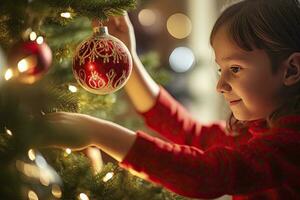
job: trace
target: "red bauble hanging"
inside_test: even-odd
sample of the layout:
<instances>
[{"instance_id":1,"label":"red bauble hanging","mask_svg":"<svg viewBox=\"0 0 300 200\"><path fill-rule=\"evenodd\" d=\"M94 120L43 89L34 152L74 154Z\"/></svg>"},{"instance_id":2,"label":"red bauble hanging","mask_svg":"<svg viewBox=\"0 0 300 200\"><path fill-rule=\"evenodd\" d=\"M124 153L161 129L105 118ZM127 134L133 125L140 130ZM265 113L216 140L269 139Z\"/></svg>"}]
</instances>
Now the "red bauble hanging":
<instances>
[{"instance_id":1,"label":"red bauble hanging","mask_svg":"<svg viewBox=\"0 0 300 200\"><path fill-rule=\"evenodd\" d=\"M48 45L44 42L30 41L22 41L15 45L11 50L8 57L8 65L10 70L12 70L13 76L19 81L23 83L30 84L34 83L42 77L48 70L51 65L52 59L52 54L51 50Z\"/></svg>"},{"instance_id":2,"label":"red bauble hanging","mask_svg":"<svg viewBox=\"0 0 300 200\"><path fill-rule=\"evenodd\" d=\"M82 87L88 91L95 94L100 94L102 95L112 93L118 90L124 86L128 79L132 70L132 61L131 56L126 46L118 39L110 35L109 35L107 27L100 27L95 32L93 36L82 42L77 48L75 55L73 59L73 71L75 78Z\"/></svg>"}]
</instances>

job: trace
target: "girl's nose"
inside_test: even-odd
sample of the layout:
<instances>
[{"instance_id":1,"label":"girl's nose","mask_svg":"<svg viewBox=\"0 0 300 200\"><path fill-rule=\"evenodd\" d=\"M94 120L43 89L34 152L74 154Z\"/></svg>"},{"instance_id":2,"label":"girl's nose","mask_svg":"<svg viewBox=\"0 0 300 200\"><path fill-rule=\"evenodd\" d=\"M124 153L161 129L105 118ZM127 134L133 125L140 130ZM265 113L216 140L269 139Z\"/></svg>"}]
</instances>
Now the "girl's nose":
<instances>
[{"instance_id":1,"label":"girl's nose","mask_svg":"<svg viewBox=\"0 0 300 200\"><path fill-rule=\"evenodd\" d=\"M232 88L231 87L223 78L220 78L218 81L216 88L217 92L221 93L225 93L230 92Z\"/></svg>"}]
</instances>

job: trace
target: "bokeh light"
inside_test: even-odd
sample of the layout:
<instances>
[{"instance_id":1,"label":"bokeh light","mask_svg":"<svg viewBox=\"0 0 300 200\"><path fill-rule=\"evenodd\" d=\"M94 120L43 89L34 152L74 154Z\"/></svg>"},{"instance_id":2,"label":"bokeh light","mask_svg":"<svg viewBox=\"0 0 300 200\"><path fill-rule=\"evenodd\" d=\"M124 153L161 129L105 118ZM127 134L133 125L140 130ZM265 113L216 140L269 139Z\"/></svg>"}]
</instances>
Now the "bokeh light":
<instances>
[{"instance_id":1,"label":"bokeh light","mask_svg":"<svg viewBox=\"0 0 300 200\"><path fill-rule=\"evenodd\" d=\"M77 87L72 85L69 85L68 88L70 92L75 93L78 91Z\"/></svg>"},{"instance_id":2,"label":"bokeh light","mask_svg":"<svg viewBox=\"0 0 300 200\"><path fill-rule=\"evenodd\" d=\"M167 21L167 29L168 31L174 38L181 39L185 38L190 35L190 34L192 30L192 24L190 18L184 14L180 13L176 13L169 17Z\"/></svg>"},{"instance_id":3,"label":"bokeh light","mask_svg":"<svg viewBox=\"0 0 300 200\"><path fill-rule=\"evenodd\" d=\"M37 35L34 31L30 33L29 37L31 41L32 41L36 40L37 36Z\"/></svg>"},{"instance_id":4,"label":"bokeh light","mask_svg":"<svg viewBox=\"0 0 300 200\"><path fill-rule=\"evenodd\" d=\"M139 21L141 25L145 26L149 26L153 25L156 21L156 15L154 11L150 9L143 9L139 12L138 17Z\"/></svg>"},{"instance_id":5,"label":"bokeh light","mask_svg":"<svg viewBox=\"0 0 300 200\"><path fill-rule=\"evenodd\" d=\"M191 49L190 49L186 47L178 47L174 49L169 58L169 62L171 67L175 72L179 72L180 73L188 71L193 65L195 61L195 57L194 54Z\"/></svg>"},{"instance_id":6,"label":"bokeh light","mask_svg":"<svg viewBox=\"0 0 300 200\"><path fill-rule=\"evenodd\" d=\"M105 176L104 176L102 180L104 181L102 182L107 182L108 181L113 177L114 173L112 172L107 173Z\"/></svg>"},{"instance_id":7,"label":"bokeh light","mask_svg":"<svg viewBox=\"0 0 300 200\"><path fill-rule=\"evenodd\" d=\"M71 18L71 13L69 12L64 12L60 14L61 17L66 18Z\"/></svg>"},{"instance_id":8,"label":"bokeh light","mask_svg":"<svg viewBox=\"0 0 300 200\"><path fill-rule=\"evenodd\" d=\"M56 198L61 198L62 196L62 192L60 186L56 184L53 184L52 187L51 191L52 195Z\"/></svg>"},{"instance_id":9,"label":"bokeh light","mask_svg":"<svg viewBox=\"0 0 300 200\"><path fill-rule=\"evenodd\" d=\"M28 199L31 200L38 200L39 199L37 195L34 191L30 190L28 192Z\"/></svg>"},{"instance_id":10,"label":"bokeh light","mask_svg":"<svg viewBox=\"0 0 300 200\"><path fill-rule=\"evenodd\" d=\"M73 151L69 148L68 148L64 151L68 154L71 154L72 152Z\"/></svg>"},{"instance_id":11,"label":"bokeh light","mask_svg":"<svg viewBox=\"0 0 300 200\"><path fill-rule=\"evenodd\" d=\"M36 41L38 44L42 44L44 42L44 38L42 36L38 36L36 40Z\"/></svg>"},{"instance_id":12,"label":"bokeh light","mask_svg":"<svg viewBox=\"0 0 300 200\"><path fill-rule=\"evenodd\" d=\"M79 197L79 200L89 200L89 197L84 193L80 193L78 197Z\"/></svg>"},{"instance_id":13,"label":"bokeh light","mask_svg":"<svg viewBox=\"0 0 300 200\"><path fill-rule=\"evenodd\" d=\"M7 69L4 75L4 77L7 82L9 80L13 77L14 73L13 75L13 70L9 68L10 69Z\"/></svg>"},{"instance_id":14,"label":"bokeh light","mask_svg":"<svg viewBox=\"0 0 300 200\"><path fill-rule=\"evenodd\" d=\"M8 135L12 136L13 135L11 130L10 130L5 127L5 130Z\"/></svg>"},{"instance_id":15,"label":"bokeh light","mask_svg":"<svg viewBox=\"0 0 300 200\"><path fill-rule=\"evenodd\" d=\"M28 152L28 156L30 160L34 161L36 157L35 155L35 151L33 149L29 149Z\"/></svg>"}]
</instances>

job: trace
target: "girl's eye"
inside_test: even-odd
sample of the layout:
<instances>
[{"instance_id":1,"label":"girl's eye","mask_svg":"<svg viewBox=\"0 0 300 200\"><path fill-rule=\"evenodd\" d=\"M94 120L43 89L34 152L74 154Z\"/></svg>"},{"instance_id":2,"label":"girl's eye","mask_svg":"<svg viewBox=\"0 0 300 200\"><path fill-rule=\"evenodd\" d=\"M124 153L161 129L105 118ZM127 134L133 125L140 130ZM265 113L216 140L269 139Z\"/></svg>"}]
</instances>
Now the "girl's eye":
<instances>
[{"instance_id":1,"label":"girl's eye","mask_svg":"<svg viewBox=\"0 0 300 200\"><path fill-rule=\"evenodd\" d=\"M241 69L241 67L237 66L234 66L230 67L230 70L234 73L238 73Z\"/></svg>"},{"instance_id":2,"label":"girl's eye","mask_svg":"<svg viewBox=\"0 0 300 200\"><path fill-rule=\"evenodd\" d=\"M217 70L217 74L220 75L221 75L222 70L220 69L222 68L218 68Z\"/></svg>"}]
</instances>

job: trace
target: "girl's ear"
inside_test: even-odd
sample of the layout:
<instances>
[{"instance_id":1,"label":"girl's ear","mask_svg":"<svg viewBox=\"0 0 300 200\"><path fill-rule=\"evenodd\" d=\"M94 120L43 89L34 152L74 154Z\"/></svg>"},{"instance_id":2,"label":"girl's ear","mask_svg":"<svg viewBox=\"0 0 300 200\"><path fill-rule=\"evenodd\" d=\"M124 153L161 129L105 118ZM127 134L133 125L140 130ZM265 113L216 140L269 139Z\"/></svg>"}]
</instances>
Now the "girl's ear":
<instances>
[{"instance_id":1,"label":"girl's ear","mask_svg":"<svg viewBox=\"0 0 300 200\"><path fill-rule=\"evenodd\" d=\"M284 79L283 81L284 85L289 86L296 84L300 79L300 52L296 52L292 54L291 54L289 58L287 59L286 64L285 70L284 73Z\"/></svg>"}]
</instances>

